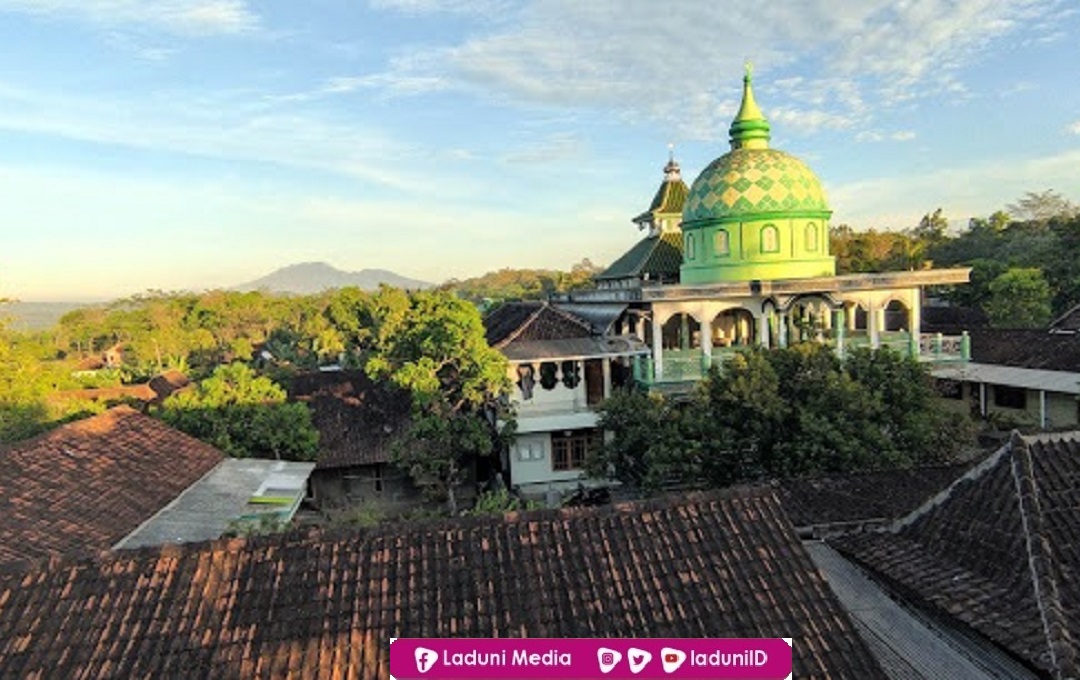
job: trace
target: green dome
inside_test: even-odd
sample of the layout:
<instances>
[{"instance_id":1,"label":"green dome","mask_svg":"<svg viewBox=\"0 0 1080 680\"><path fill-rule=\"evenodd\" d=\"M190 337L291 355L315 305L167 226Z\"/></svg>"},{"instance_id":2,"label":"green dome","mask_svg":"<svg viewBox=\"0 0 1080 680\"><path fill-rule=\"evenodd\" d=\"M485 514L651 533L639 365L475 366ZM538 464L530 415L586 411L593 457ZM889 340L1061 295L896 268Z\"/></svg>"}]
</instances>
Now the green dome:
<instances>
[{"instance_id":1,"label":"green dome","mask_svg":"<svg viewBox=\"0 0 1080 680\"><path fill-rule=\"evenodd\" d=\"M705 220L735 221L767 213L821 213L829 211L824 191L816 175L800 160L782 151L768 148L737 148L713 161L695 180L687 197L683 215L684 228Z\"/></svg>"}]
</instances>

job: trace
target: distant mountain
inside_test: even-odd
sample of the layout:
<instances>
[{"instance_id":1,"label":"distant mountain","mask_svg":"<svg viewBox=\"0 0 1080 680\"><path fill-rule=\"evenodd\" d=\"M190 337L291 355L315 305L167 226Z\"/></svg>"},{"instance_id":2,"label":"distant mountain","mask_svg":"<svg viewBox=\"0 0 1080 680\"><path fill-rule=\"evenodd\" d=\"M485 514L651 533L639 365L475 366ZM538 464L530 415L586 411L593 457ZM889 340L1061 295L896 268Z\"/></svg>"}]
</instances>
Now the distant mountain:
<instances>
[{"instance_id":1,"label":"distant mountain","mask_svg":"<svg viewBox=\"0 0 1080 680\"><path fill-rule=\"evenodd\" d=\"M22 331L33 331L49 329L56 325L61 317L68 312L79 308L95 306L94 302L25 302L18 301L0 305L0 318L6 318L10 328Z\"/></svg>"},{"instance_id":2,"label":"distant mountain","mask_svg":"<svg viewBox=\"0 0 1080 680\"><path fill-rule=\"evenodd\" d=\"M431 283L408 278L387 270L373 269L364 269L352 272L340 270L324 262L307 262L284 267L258 279L232 287L236 290L243 291L264 290L274 293L313 294L330 289L355 286L365 290L375 290L382 284L400 288L416 289L433 287Z\"/></svg>"}]
</instances>

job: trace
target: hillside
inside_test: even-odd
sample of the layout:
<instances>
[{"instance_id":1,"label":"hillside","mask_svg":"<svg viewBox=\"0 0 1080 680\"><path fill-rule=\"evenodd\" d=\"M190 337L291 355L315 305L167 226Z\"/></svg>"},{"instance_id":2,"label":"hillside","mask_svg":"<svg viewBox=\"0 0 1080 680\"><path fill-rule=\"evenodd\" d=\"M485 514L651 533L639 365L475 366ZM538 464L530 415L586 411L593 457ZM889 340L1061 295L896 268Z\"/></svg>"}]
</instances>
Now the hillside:
<instances>
[{"instance_id":1,"label":"hillside","mask_svg":"<svg viewBox=\"0 0 1080 680\"><path fill-rule=\"evenodd\" d=\"M233 290L246 291L263 290L274 293L312 294L331 289L355 286L365 290L373 290L384 284L395 287L409 289L429 288L434 284L405 277L390 271L378 269L364 269L357 271L343 271L323 262L307 262L283 267L265 276L233 287Z\"/></svg>"},{"instance_id":2,"label":"hillside","mask_svg":"<svg viewBox=\"0 0 1080 680\"><path fill-rule=\"evenodd\" d=\"M34 331L47 329L55 326L61 317L68 312L78 308L90 306L94 304L90 302L22 302L16 301L0 306L0 317L7 319L10 328L21 331Z\"/></svg>"}]
</instances>

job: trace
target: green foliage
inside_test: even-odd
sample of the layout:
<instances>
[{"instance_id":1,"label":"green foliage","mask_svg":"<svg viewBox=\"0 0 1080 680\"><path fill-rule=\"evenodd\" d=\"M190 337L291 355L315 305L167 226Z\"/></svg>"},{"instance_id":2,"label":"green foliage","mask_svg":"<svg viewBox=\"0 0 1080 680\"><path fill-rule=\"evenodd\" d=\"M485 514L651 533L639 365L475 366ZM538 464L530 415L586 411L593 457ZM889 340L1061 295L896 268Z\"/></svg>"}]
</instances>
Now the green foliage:
<instances>
[{"instance_id":1,"label":"green foliage","mask_svg":"<svg viewBox=\"0 0 1080 680\"><path fill-rule=\"evenodd\" d=\"M989 297L983 305L994 327L1015 328L1043 328L1051 319L1051 290L1041 270L1036 268L1012 268L996 277L988 286Z\"/></svg>"},{"instance_id":2,"label":"green foliage","mask_svg":"<svg viewBox=\"0 0 1080 680\"><path fill-rule=\"evenodd\" d=\"M503 269L465 280L451 280L440 286L439 290L453 293L478 305L495 304L508 300L545 299L553 293L561 293L590 286L593 277L603 269L585 259L573 266L570 272L539 269Z\"/></svg>"},{"instance_id":3,"label":"green foliage","mask_svg":"<svg viewBox=\"0 0 1080 680\"><path fill-rule=\"evenodd\" d=\"M241 362L218 367L211 377L199 382L196 388L175 393L165 401L159 415L165 422L220 449L230 456L269 458L291 460L313 460L317 452L318 432L312 424L310 412L305 404L287 403L285 391L268 378L260 376Z\"/></svg>"},{"instance_id":4,"label":"green foliage","mask_svg":"<svg viewBox=\"0 0 1080 680\"><path fill-rule=\"evenodd\" d=\"M855 351L842 365L829 349L812 342L785 349L739 353L728 359L722 370L714 370L686 402L675 403L657 395L619 394L606 401L601 410L601 425L615 436L586 462L589 474L598 477L613 474L618 480L647 492L674 486L720 487L766 479L933 462L950 458L972 440L972 431L967 422L941 407L926 370L915 361L890 351Z\"/></svg>"},{"instance_id":5,"label":"green foliage","mask_svg":"<svg viewBox=\"0 0 1080 680\"><path fill-rule=\"evenodd\" d=\"M393 457L433 499L445 499L451 513L457 513L455 490L470 476L475 458L491 455L501 443L500 433L495 430L498 416L506 420L509 414L500 413L500 405L510 386L506 358L486 344L481 318L475 306L447 292L423 291L409 293L385 287L369 299L361 312L366 343L361 349L365 370L374 380L386 380L410 392L413 406L411 426L393 448Z\"/></svg>"},{"instance_id":6,"label":"green foliage","mask_svg":"<svg viewBox=\"0 0 1080 680\"><path fill-rule=\"evenodd\" d=\"M538 509L542 506L538 503L533 501L527 502L512 494L504 488L497 491L488 491L478 495L474 507L465 514L473 516L500 515L510 512Z\"/></svg>"}]
</instances>

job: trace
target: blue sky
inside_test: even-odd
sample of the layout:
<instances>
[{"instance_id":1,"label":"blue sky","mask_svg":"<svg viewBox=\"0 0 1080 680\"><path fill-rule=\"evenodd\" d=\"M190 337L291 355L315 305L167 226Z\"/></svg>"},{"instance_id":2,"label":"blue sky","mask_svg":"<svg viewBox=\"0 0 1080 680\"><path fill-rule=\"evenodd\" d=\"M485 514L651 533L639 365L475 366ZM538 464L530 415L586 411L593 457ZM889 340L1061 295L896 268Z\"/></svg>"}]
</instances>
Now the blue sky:
<instances>
[{"instance_id":1,"label":"blue sky","mask_svg":"<svg viewBox=\"0 0 1080 680\"><path fill-rule=\"evenodd\" d=\"M640 236L629 220L649 204L672 142L688 182L727 147L727 127L739 101L743 60L754 60L756 97L773 126L773 145L802 157L823 178L838 225L905 229L939 205L954 225L993 212L1027 192L1052 188L1080 203L1080 12L1070 0L780 0L764 3L625 0L0 0L0 296L37 300L112 297L148 290L231 286L291 263L324 260L342 269L385 268L434 282L509 266L567 268L583 258L609 263Z\"/></svg>"}]
</instances>

